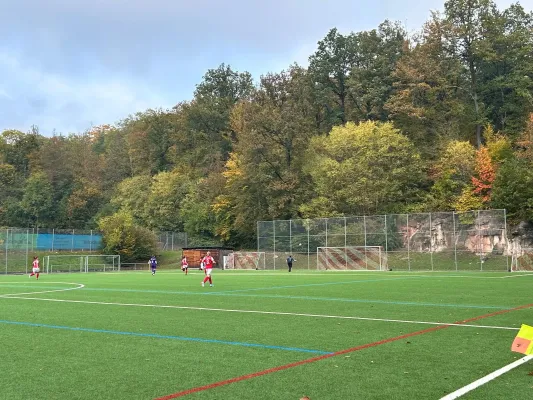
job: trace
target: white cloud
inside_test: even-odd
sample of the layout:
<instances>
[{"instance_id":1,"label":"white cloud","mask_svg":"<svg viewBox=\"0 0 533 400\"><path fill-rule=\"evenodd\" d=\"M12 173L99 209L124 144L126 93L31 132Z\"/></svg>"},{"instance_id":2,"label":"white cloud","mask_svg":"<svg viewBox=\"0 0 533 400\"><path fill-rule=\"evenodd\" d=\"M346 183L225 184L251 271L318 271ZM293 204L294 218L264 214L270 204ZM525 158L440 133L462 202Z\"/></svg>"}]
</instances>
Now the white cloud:
<instances>
[{"instance_id":1,"label":"white cloud","mask_svg":"<svg viewBox=\"0 0 533 400\"><path fill-rule=\"evenodd\" d=\"M36 67L24 64L14 56L0 52L0 73L5 79L5 88L0 88L0 97L3 93L4 100L9 99L9 101L1 101L2 111L0 115L0 129L15 129L26 130L32 125L37 125L43 134L49 134L54 130L64 133L83 131L93 125L112 123L131 114L151 107L172 106L148 86L113 77L92 77L86 80L71 79L44 71Z\"/></svg>"}]
</instances>

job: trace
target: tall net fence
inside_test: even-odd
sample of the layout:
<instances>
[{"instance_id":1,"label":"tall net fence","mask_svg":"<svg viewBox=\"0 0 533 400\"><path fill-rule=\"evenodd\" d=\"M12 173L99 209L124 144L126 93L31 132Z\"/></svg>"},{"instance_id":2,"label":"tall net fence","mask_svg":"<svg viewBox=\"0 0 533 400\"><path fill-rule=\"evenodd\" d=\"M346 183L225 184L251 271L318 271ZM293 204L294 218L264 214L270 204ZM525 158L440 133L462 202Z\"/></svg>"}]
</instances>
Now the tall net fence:
<instances>
[{"instance_id":1,"label":"tall net fence","mask_svg":"<svg viewBox=\"0 0 533 400\"><path fill-rule=\"evenodd\" d=\"M315 219L261 221L257 222L257 250L266 254L265 269L281 269L286 267L286 258L291 254L295 259L293 269L317 269L317 248L335 248L381 246L389 269L411 271L509 271L511 261L505 210L481 210L461 213L457 212L449 212L363 216Z\"/></svg>"},{"instance_id":2,"label":"tall net fence","mask_svg":"<svg viewBox=\"0 0 533 400\"><path fill-rule=\"evenodd\" d=\"M90 230L68 229L15 228L0 228L0 274L15 273L28 273L31 269L31 264L34 256L44 257L53 254L59 254L78 253L83 254L100 252L102 248L102 234L98 231ZM180 232L156 232L158 248L162 251L174 251L187 246L187 234Z\"/></svg>"}]
</instances>

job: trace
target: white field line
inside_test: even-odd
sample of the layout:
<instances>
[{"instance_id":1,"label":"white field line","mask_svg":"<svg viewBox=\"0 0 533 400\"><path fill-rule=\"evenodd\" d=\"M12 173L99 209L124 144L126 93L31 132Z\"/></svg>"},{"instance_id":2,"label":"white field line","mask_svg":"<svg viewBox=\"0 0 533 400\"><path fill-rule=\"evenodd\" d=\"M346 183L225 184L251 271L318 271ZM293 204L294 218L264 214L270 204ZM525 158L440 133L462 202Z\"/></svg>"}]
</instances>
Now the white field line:
<instances>
[{"instance_id":1,"label":"white field line","mask_svg":"<svg viewBox=\"0 0 533 400\"><path fill-rule=\"evenodd\" d=\"M382 322L387 322L413 324L420 324L429 325L466 327L492 329L514 330L519 331L518 327L491 326L483 325L476 325L436 322L390 319L362 317L315 314L268 311L252 310L227 309L185 306L163 305L128 303L105 302L74 300L41 298L10 296L4 298L15 299L45 301L71 303L101 305L107 305L133 307L159 308L203 311L241 313L272 315L297 316L305 317L338 319L355 320Z\"/></svg>"},{"instance_id":2,"label":"white field line","mask_svg":"<svg viewBox=\"0 0 533 400\"><path fill-rule=\"evenodd\" d=\"M59 282L45 282L48 284L55 284L74 285L78 285L75 287L62 289L58 289L43 291L37 291L22 293L16 293L6 294L0 295L0 298L9 298L13 296L28 295L40 294L56 292L61 292L73 290L82 289L85 285L79 283ZM25 284L28 282L9 282L9 284L22 283L20 284ZM7 282L2 282L0 285L4 284L8 284Z\"/></svg>"},{"instance_id":3,"label":"white field line","mask_svg":"<svg viewBox=\"0 0 533 400\"><path fill-rule=\"evenodd\" d=\"M461 388L456 391L441 398L440 400L452 400L456 399L469 392L485 384L509 371L533 359L533 355L529 355L522 358L502 368L491 373L480 379L473 382L468 385Z\"/></svg>"}]
</instances>

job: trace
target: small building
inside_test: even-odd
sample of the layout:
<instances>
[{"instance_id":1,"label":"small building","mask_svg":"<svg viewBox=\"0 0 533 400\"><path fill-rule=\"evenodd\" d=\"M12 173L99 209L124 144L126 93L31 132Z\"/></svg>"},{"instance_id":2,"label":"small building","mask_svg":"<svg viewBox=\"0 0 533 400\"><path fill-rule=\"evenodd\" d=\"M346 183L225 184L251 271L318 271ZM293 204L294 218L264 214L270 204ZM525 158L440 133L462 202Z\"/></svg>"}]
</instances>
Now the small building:
<instances>
[{"instance_id":1,"label":"small building","mask_svg":"<svg viewBox=\"0 0 533 400\"><path fill-rule=\"evenodd\" d=\"M200 268L201 259L205 256L208 251L210 252L212 256L216 263L215 268L224 268L224 257L228 255L233 252L233 248L226 247L206 246L200 247L188 247L182 249L182 257L185 256L187 257L188 265L191 268Z\"/></svg>"}]
</instances>

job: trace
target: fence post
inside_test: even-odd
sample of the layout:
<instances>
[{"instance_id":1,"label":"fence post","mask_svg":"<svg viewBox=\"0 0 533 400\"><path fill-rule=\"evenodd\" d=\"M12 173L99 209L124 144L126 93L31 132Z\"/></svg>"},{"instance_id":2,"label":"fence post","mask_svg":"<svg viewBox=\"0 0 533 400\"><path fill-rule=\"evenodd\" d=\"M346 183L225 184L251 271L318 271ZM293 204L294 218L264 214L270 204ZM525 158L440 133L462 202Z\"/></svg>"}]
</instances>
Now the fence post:
<instances>
[{"instance_id":1,"label":"fence post","mask_svg":"<svg viewBox=\"0 0 533 400\"><path fill-rule=\"evenodd\" d=\"M28 273L28 269L27 271L28 266L29 258L28 260L29 244L29 229L27 229L26 232L27 236L26 239L26 259L25 268L25 272Z\"/></svg>"},{"instance_id":2,"label":"fence post","mask_svg":"<svg viewBox=\"0 0 533 400\"><path fill-rule=\"evenodd\" d=\"M6 275L8 272L8 247L9 233L9 229L6 229L5 247L5 265Z\"/></svg>"},{"instance_id":3,"label":"fence post","mask_svg":"<svg viewBox=\"0 0 533 400\"><path fill-rule=\"evenodd\" d=\"M308 266L308 270L310 270L310 224L309 219L306 220L307 242L307 252ZM318 269L318 265L317 263L317 267Z\"/></svg>"},{"instance_id":4,"label":"fence post","mask_svg":"<svg viewBox=\"0 0 533 400\"><path fill-rule=\"evenodd\" d=\"M431 270L434 271L433 248L432 239L432 227L433 229L432 222L432 215L431 213L427 213L429 214L429 227L430 245L430 254Z\"/></svg>"},{"instance_id":5,"label":"fence post","mask_svg":"<svg viewBox=\"0 0 533 400\"><path fill-rule=\"evenodd\" d=\"M454 250L454 256L456 271L458 271L457 252L457 236L455 220L455 218L456 214L454 210L452 213L453 227L453 232Z\"/></svg>"},{"instance_id":6,"label":"fence post","mask_svg":"<svg viewBox=\"0 0 533 400\"><path fill-rule=\"evenodd\" d=\"M364 234L364 241L365 251L366 253L367 241L367 234L366 219L366 215L363 216ZM368 269L368 257L365 257L365 267L367 271Z\"/></svg>"},{"instance_id":7,"label":"fence post","mask_svg":"<svg viewBox=\"0 0 533 400\"><path fill-rule=\"evenodd\" d=\"M54 249L55 233L55 229L53 229L52 236L52 241L51 250L53 253Z\"/></svg>"},{"instance_id":8,"label":"fence post","mask_svg":"<svg viewBox=\"0 0 533 400\"><path fill-rule=\"evenodd\" d=\"M346 249L347 247L347 220L345 216L344 217L344 248L345 268L348 269L348 258Z\"/></svg>"},{"instance_id":9,"label":"fence post","mask_svg":"<svg viewBox=\"0 0 533 400\"><path fill-rule=\"evenodd\" d=\"M291 255L293 251L292 246L292 219L289 219L289 241L290 253Z\"/></svg>"},{"instance_id":10,"label":"fence post","mask_svg":"<svg viewBox=\"0 0 533 400\"><path fill-rule=\"evenodd\" d=\"M504 217L504 232L505 248L508 249L509 247L509 241L507 231L507 224L506 209L503 209ZM506 269L509 273L510 272L509 263L509 251L507 250L505 251L506 263Z\"/></svg>"},{"instance_id":11,"label":"fence post","mask_svg":"<svg viewBox=\"0 0 533 400\"><path fill-rule=\"evenodd\" d=\"M409 218L409 214L406 214L406 224L407 242L408 270L411 271L411 267L410 250L410 241Z\"/></svg>"},{"instance_id":12,"label":"fence post","mask_svg":"<svg viewBox=\"0 0 533 400\"><path fill-rule=\"evenodd\" d=\"M388 261L388 232L387 219L388 215L385 215L384 227L385 231L385 244L384 248L385 252L385 258L386 256Z\"/></svg>"},{"instance_id":13,"label":"fence post","mask_svg":"<svg viewBox=\"0 0 533 400\"><path fill-rule=\"evenodd\" d=\"M273 249L274 257L273 255L274 261L274 270L276 270L276 243L275 220L273 222Z\"/></svg>"},{"instance_id":14,"label":"fence post","mask_svg":"<svg viewBox=\"0 0 533 400\"><path fill-rule=\"evenodd\" d=\"M477 210L476 223L476 231L478 238L478 248L480 260L480 271L483 271L483 262L484 264L483 255L483 245L480 227L479 221L480 223L480 210Z\"/></svg>"}]
</instances>

